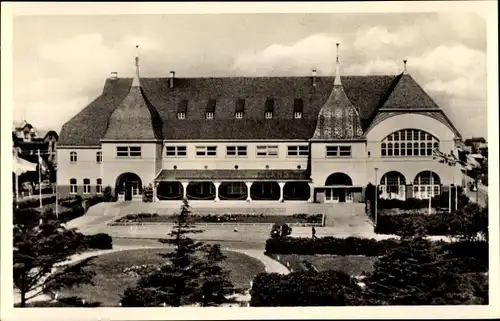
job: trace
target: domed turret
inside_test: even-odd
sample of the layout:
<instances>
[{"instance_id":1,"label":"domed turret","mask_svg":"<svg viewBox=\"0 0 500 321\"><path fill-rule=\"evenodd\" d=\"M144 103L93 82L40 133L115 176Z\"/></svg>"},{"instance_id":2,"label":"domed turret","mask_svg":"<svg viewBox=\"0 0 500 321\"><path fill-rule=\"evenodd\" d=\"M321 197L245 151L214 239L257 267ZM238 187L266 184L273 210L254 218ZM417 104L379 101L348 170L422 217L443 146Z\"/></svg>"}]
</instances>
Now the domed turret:
<instances>
[{"instance_id":1,"label":"domed turret","mask_svg":"<svg viewBox=\"0 0 500 321\"><path fill-rule=\"evenodd\" d=\"M363 134L361 127L361 123L358 111L351 102L345 93L344 89L341 82L338 49L339 44L337 44L337 53L336 72L333 89L328 99L323 106L319 113L316 128L312 139L352 139L361 137Z\"/></svg>"}]
</instances>

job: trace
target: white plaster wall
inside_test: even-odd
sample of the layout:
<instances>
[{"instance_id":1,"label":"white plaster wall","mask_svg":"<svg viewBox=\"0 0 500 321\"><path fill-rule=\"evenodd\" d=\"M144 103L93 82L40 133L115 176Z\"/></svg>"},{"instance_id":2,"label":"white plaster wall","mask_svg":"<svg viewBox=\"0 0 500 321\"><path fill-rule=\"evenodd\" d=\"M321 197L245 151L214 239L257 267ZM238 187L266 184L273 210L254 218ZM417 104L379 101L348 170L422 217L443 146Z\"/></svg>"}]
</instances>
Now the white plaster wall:
<instances>
[{"instance_id":1,"label":"white plaster wall","mask_svg":"<svg viewBox=\"0 0 500 321\"><path fill-rule=\"evenodd\" d=\"M397 171L403 174L408 182L412 182L415 177L420 171L431 170L439 175L443 184L448 185L454 182L459 183L461 180L461 173L459 167L451 167L433 160L433 156L405 157L381 157L381 141L388 135L396 131L404 129L419 129L427 132L439 139L440 145L440 150L444 153L448 153L452 151L458 156L454 142L455 134L444 124L428 116L415 114L404 114L391 117L385 120L366 133L367 144L366 148L367 156L369 151L371 157L367 158L366 171L366 182L375 182L375 168L378 168L378 180L380 181L381 176L385 173L392 170Z\"/></svg>"},{"instance_id":2,"label":"white plaster wall","mask_svg":"<svg viewBox=\"0 0 500 321\"><path fill-rule=\"evenodd\" d=\"M175 166L179 169L204 169L206 165L208 169L234 169L236 164L241 169L265 169L268 164L270 169L296 169L299 164L302 169L306 169L308 157L287 157L287 145L308 145L308 141L296 142L274 142L270 141L262 142L240 142L236 141L232 142L198 142L194 141L186 142L166 142L165 146L187 146L187 157L166 157L165 147L163 150L163 169L171 169ZM278 157L257 157L257 152L256 145L278 145ZM226 146L233 146L235 145L242 145L247 146L247 157L226 156ZM217 156L206 156L204 157L196 156L196 146L217 146Z\"/></svg>"},{"instance_id":3,"label":"white plaster wall","mask_svg":"<svg viewBox=\"0 0 500 321\"><path fill-rule=\"evenodd\" d=\"M65 148L57 148L57 161L58 165L57 174L57 185L69 185L71 177L77 179L77 184L82 186L84 178L88 178L91 180L91 184L95 184L97 178L101 178L101 164L96 162L96 153L102 149L96 148L88 148L84 149L78 148L73 149ZM70 153L73 151L77 153L77 163L70 163Z\"/></svg>"},{"instance_id":4,"label":"white plaster wall","mask_svg":"<svg viewBox=\"0 0 500 321\"><path fill-rule=\"evenodd\" d=\"M103 186L110 186L114 188L117 178L124 173L129 172L137 174L141 179L143 185L152 184L154 178L158 173L156 166L156 154L157 144L151 143L102 143L103 161ZM116 156L116 146L141 146L141 150L142 156L137 158L122 158Z\"/></svg>"},{"instance_id":5,"label":"white plaster wall","mask_svg":"<svg viewBox=\"0 0 500 321\"><path fill-rule=\"evenodd\" d=\"M354 185L366 185L365 178L365 169L366 161L365 142L332 142L328 143L320 142L313 142L312 145L311 160L312 172L311 177L315 186L324 186L327 178L334 173L339 172L347 174L351 179ZM330 145L341 146L351 146L351 157L340 157L336 158L332 157L326 158L326 146Z\"/></svg>"}]
</instances>

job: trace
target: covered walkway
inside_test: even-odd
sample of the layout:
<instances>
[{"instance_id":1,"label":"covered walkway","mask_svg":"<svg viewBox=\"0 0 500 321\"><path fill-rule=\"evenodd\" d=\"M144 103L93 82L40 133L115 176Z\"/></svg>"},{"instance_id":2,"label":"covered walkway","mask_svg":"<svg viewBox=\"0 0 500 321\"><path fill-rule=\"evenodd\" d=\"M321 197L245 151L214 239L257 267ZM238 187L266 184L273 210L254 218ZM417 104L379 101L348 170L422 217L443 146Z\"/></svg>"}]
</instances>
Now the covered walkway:
<instances>
[{"instance_id":1,"label":"covered walkway","mask_svg":"<svg viewBox=\"0 0 500 321\"><path fill-rule=\"evenodd\" d=\"M303 170L236 170L162 170L155 180L155 200L180 200L185 198L189 200L228 201L275 201L282 202L286 200L307 201L312 202L313 188L310 177L308 172Z\"/></svg>"}]
</instances>

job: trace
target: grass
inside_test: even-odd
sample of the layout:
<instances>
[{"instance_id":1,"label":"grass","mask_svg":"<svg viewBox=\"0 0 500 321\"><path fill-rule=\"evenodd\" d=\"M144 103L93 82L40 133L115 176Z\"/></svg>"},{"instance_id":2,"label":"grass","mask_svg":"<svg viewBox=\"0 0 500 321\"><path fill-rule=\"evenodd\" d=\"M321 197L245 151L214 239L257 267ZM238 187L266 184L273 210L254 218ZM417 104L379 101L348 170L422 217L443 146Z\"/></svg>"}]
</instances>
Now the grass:
<instances>
[{"instance_id":1,"label":"grass","mask_svg":"<svg viewBox=\"0 0 500 321\"><path fill-rule=\"evenodd\" d=\"M70 290L66 290L60 294L64 297L78 296L90 302L100 302L103 307L117 307L121 296L126 288L135 284L138 278L127 275L122 272L125 268L135 265L150 264L159 264L166 261L156 254L161 253L165 253L171 251L170 249L142 249L140 250L130 250L101 255L94 259L92 269L97 273L93 281L95 285L83 285L78 288ZM230 278L236 289L242 290L249 288L249 284L256 274L266 271L263 263L256 259L238 252L224 251L224 253L227 257L225 264L226 269L230 271Z\"/></svg>"},{"instance_id":2,"label":"grass","mask_svg":"<svg viewBox=\"0 0 500 321\"><path fill-rule=\"evenodd\" d=\"M234 223L277 224L309 223L320 224L322 223L322 218L319 214L314 220L311 215L307 215L308 218L295 216L296 215L249 215L245 214L217 215L195 215L191 215L192 223ZM114 222L115 223L173 223L177 221L176 216L172 215L137 214L130 214L122 217Z\"/></svg>"},{"instance_id":3,"label":"grass","mask_svg":"<svg viewBox=\"0 0 500 321\"><path fill-rule=\"evenodd\" d=\"M289 269L296 271L303 271L308 270L307 266L304 261L310 262L318 271L333 270L341 271L352 276L357 276L362 274L365 272L370 272L373 270L373 266L377 259L377 257L372 257L353 255L340 256L338 255L308 255L288 254L284 255L273 254L269 256L285 265L289 264Z\"/></svg>"}]
</instances>

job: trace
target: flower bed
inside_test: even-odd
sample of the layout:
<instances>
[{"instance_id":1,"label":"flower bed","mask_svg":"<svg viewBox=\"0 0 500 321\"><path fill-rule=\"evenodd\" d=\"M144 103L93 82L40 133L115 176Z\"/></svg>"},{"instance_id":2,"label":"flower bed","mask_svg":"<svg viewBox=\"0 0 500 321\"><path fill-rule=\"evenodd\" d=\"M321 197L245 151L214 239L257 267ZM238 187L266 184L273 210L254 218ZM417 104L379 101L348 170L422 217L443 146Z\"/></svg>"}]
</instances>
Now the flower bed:
<instances>
[{"instance_id":1,"label":"flower bed","mask_svg":"<svg viewBox=\"0 0 500 321\"><path fill-rule=\"evenodd\" d=\"M201 215L193 214L191 217L192 223L217 224L229 223L246 224L287 224L295 226L299 225L306 226L322 226L324 222L323 218L323 214L301 214L287 215L276 215L254 214L233 214L213 215L215 214ZM140 213L138 214L129 214L121 218L110 224L111 225L125 225L148 224L170 224L175 223L177 219L176 215L160 215L156 213Z\"/></svg>"}]
</instances>

